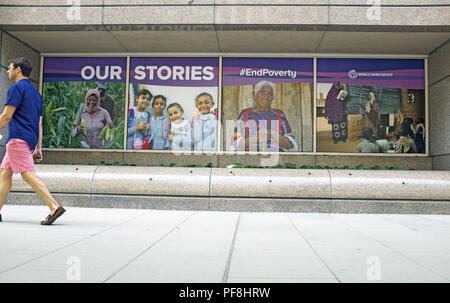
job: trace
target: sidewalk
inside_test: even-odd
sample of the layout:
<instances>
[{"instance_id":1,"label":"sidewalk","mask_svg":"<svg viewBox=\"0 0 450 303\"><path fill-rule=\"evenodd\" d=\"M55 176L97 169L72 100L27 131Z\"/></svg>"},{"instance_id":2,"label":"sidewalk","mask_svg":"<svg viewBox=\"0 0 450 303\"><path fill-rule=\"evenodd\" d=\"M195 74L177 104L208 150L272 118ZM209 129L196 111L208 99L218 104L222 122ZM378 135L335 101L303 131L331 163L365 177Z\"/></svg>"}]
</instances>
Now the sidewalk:
<instances>
[{"instance_id":1,"label":"sidewalk","mask_svg":"<svg viewBox=\"0 0 450 303\"><path fill-rule=\"evenodd\" d=\"M5 205L2 210L3 220L0 224L0 282L201 282L226 283L241 282L317 282L321 283L378 282L450 282L450 216L440 215L370 215L354 214L266 213L197 211L170 211L135 209L104 209L67 207L67 212L52 226L40 226L39 221L46 217L48 210L45 206L27 206Z\"/></svg>"}]
</instances>

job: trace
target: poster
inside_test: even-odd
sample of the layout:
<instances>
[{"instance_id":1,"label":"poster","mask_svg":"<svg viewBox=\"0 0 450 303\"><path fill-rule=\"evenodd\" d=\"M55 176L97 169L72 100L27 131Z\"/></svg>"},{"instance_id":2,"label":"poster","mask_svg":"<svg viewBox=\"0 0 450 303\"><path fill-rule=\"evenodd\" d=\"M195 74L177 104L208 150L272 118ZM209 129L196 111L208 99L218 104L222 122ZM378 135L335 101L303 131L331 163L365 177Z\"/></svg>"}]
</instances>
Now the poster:
<instances>
[{"instance_id":1,"label":"poster","mask_svg":"<svg viewBox=\"0 0 450 303\"><path fill-rule=\"evenodd\" d=\"M312 151L313 139L312 135L313 123L312 97L313 75L313 59L295 58L223 58L223 120L225 124L224 144L228 150L243 151L290 152Z\"/></svg>"},{"instance_id":2,"label":"poster","mask_svg":"<svg viewBox=\"0 0 450 303\"><path fill-rule=\"evenodd\" d=\"M371 59L319 58L317 64L317 152L399 153L425 153L425 76L423 59Z\"/></svg>"},{"instance_id":3,"label":"poster","mask_svg":"<svg viewBox=\"0 0 450 303\"><path fill-rule=\"evenodd\" d=\"M43 121L43 136L42 145L46 148L77 148L100 149L123 149L126 69L126 58L62 57L47 57L44 59L43 84L44 114Z\"/></svg>"},{"instance_id":4,"label":"poster","mask_svg":"<svg viewBox=\"0 0 450 303\"><path fill-rule=\"evenodd\" d=\"M128 120L127 149L177 150L188 151L216 151L218 147L218 112L219 58L170 58L155 57L151 58L130 58L130 86Z\"/></svg>"}]
</instances>

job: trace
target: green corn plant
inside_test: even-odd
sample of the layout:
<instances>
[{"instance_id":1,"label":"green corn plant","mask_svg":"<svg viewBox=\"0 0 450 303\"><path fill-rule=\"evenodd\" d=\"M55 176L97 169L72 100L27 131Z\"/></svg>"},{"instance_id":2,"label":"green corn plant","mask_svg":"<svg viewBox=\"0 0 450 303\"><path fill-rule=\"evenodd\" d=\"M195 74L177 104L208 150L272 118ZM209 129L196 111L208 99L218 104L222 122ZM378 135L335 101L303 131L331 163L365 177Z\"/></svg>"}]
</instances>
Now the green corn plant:
<instances>
[{"instance_id":1,"label":"green corn plant","mask_svg":"<svg viewBox=\"0 0 450 303\"><path fill-rule=\"evenodd\" d=\"M61 142L64 131L64 126L66 118L65 116L61 116L58 122L58 126L56 138L56 146L59 147L60 147Z\"/></svg>"},{"instance_id":2,"label":"green corn plant","mask_svg":"<svg viewBox=\"0 0 450 303\"><path fill-rule=\"evenodd\" d=\"M81 120L81 125L83 129L83 133L86 137L87 135L87 125L84 119Z\"/></svg>"},{"instance_id":3,"label":"green corn plant","mask_svg":"<svg viewBox=\"0 0 450 303\"><path fill-rule=\"evenodd\" d=\"M46 82L43 87L44 109L44 119L43 128L44 134L42 143L44 147L81 148L90 148L85 141L86 134L81 134L75 138L71 136L72 129L77 126L73 123L78 120L84 110L85 93L90 89L96 88L96 82ZM107 93L116 101L116 108L118 115L117 127L109 136L108 141L112 141L114 148L123 148L123 126L119 129L119 123L124 120L125 96L125 83L110 83L110 88ZM63 115L66 118L62 119Z\"/></svg>"},{"instance_id":4,"label":"green corn plant","mask_svg":"<svg viewBox=\"0 0 450 303\"><path fill-rule=\"evenodd\" d=\"M118 127L114 128L113 133L114 135L111 137L109 149L122 149L124 145L123 141L124 131L124 121L122 118L121 120L117 126Z\"/></svg>"},{"instance_id":5,"label":"green corn plant","mask_svg":"<svg viewBox=\"0 0 450 303\"><path fill-rule=\"evenodd\" d=\"M48 105L45 107L44 111L45 123L48 125L46 125L50 130L52 134L56 137L57 136L52 121L52 115L56 114L55 113L68 109L65 107L53 108L53 101L50 101Z\"/></svg>"}]
</instances>

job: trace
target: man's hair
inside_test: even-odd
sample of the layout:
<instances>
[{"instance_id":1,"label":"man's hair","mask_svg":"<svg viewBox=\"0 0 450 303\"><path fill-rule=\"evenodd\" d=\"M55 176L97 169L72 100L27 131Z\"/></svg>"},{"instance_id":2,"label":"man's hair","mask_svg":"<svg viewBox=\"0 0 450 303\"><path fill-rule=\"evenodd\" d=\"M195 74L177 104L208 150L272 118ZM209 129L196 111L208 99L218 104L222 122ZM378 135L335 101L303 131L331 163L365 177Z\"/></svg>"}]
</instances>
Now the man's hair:
<instances>
[{"instance_id":1,"label":"man's hair","mask_svg":"<svg viewBox=\"0 0 450 303\"><path fill-rule=\"evenodd\" d=\"M404 122L405 122L411 125L412 123L413 125L413 119L409 117L405 118L404 117Z\"/></svg>"},{"instance_id":2,"label":"man's hair","mask_svg":"<svg viewBox=\"0 0 450 303\"><path fill-rule=\"evenodd\" d=\"M409 131L411 131L411 124L409 122L405 121L401 123L399 127L398 134L401 136L408 136Z\"/></svg>"},{"instance_id":3,"label":"man's hair","mask_svg":"<svg viewBox=\"0 0 450 303\"><path fill-rule=\"evenodd\" d=\"M30 61L26 58L22 57L14 59L10 60L9 59L8 65L13 64L14 68L20 67L22 72L22 75L28 78L32 70L32 65Z\"/></svg>"},{"instance_id":4,"label":"man's hair","mask_svg":"<svg viewBox=\"0 0 450 303\"><path fill-rule=\"evenodd\" d=\"M149 90L145 89L142 89L138 91L136 97L137 98L142 95L147 95L147 93L150 97L150 100L153 96Z\"/></svg>"},{"instance_id":5,"label":"man's hair","mask_svg":"<svg viewBox=\"0 0 450 303\"><path fill-rule=\"evenodd\" d=\"M370 140L373 135L373 129L368 127L364 127L362 133L362 137L365 139Z\"/></svg>"}]
</instances>

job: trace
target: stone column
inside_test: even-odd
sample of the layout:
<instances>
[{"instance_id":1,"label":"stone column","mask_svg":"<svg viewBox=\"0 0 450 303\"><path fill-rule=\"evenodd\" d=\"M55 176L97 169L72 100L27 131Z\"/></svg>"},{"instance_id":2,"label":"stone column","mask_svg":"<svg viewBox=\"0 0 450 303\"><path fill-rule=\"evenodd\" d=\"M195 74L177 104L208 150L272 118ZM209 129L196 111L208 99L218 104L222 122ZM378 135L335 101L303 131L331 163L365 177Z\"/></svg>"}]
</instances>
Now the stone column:
<instances>
[{"instance_id":1,"label":"stone column","mask_svg":"<svg viewBox=\"0 0 450 303\"><path fill-rule=\"evenodd\" d=\"M448 41L430 53L429 66L429 122L430 126L429 130L430 142L430 154L432 157L432 164L433 170L450 170L450 81L449 75L450 71L450 40L446 40Z\"/></svg>"}]
</instances>

